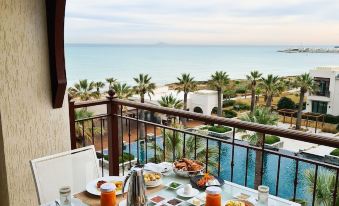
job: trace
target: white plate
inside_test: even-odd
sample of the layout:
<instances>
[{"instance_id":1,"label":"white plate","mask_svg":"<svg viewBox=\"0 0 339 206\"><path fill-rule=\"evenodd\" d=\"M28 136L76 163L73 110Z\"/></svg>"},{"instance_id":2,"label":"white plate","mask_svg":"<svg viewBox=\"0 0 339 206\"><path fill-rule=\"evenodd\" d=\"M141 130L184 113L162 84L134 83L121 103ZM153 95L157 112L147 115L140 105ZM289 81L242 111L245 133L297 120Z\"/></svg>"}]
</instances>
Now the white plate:
<instances>
[{"instance_id":1,"label":"white plate","mask_svg":"<svg viewBox=\"0 0 339 206\"><path fill-rule=\"evenodd\" d=\"M88 206L85 204L80 200L76 198L71 198L71 206ZM44 204L44 206L57 206L55 202L49 202L51 203ZM58 203L60 203L60 201L61 200L57 199Z\"/></svg>"},{"instance_id":2,"label":"white plate","mask_svg":"<svg viewBox=\"0 0 339 206\"><path fill-rule=\"evenodd\" d=\"M90 193L91 194L95 195L100 196L101 194L100 190L98 189L96 185L99 180L103 180L109 183L114 183L112 182L120 181L124 182L125 178L126 177L116 176L106 176L94 180L90 182L86 185L86 191ZM116 191L116 195L120 195L122 194L122 190L118 190L120 191ZM127 193L128 189L128 184L126 184L125 192L126 191Z\"/></svg>"},{"instance_id":3,"label":"white plate","mask_svg":"<svg viewBox=\"0 0 339 206\"><path fill-rule=\"evenodd\" d=\"M172 182L169 182L166 186L171 189L174 190L176 190L184 186L182 185L184 184L174 181L170 181ZM173 187L169 186L173 183L179 184L178 185L178 187Z\"/></svg>"},{"instance_id":4,"label":"white plate","mask_svg":"<svg viewBox=\"0 0 339 206\"><path fill-rule=\"evenodd\" d=\"M189 197L193 197L199 194L199 191L197 189L193 188L192 189L192 190L190 194L185 194L184 192L184 188L181 188L177 190L176 193L178 195L182 197L189 198Z\"/></svg>"},{"instance_id":5,"label":"white plate","mask_svg":"<svg viewBox=\"0 0 339 206\"><path fill-rule=\"evenodd\" d=\"M195 199L200 201L200 205L199 206L206 204L204 203L206 202L202 200L195 197L192 198L186 201L190 204L193 205L194 205L193 203L193 199L194 201Z\"/></svg>"}]
</instances>

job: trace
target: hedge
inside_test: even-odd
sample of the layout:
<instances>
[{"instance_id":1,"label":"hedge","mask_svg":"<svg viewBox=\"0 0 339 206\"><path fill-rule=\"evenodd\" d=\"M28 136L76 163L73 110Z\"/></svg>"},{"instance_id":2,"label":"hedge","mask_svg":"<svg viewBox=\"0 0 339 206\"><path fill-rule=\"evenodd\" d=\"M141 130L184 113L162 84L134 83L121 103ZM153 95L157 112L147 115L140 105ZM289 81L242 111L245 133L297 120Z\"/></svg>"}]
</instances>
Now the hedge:
<instances>
[{"instance_id":1,"label":"hedge","mask_svg":"<svg viewBox=\"0 0 339 206\"><path fill-rule=\"evenodd\" d=\"M265 138L265 144L269 144L270 145L276 143L280 141L280 138L278 136L272 135L267 135Z\"/></svg>"},{"instance_id":2,"label":"hedge","mask_svg":"<svg viewBox=\"0 0 339 206\"><path fill-rule=\"evenodd\" d=\"M283 97L279 99L277 106L278 109L295 109L296 105L292 99L287 97Z\"/></svg>"},{"instance_id":3,"label":"hedge","mask_svg":"<svg viewBox=\"0 0 339 206\"><path fill-rule=\"evenodd\" d=\"M232 107L236 110L249 110L250 109L250 105L249 105L245 103L237 103Z\"/></svg>"},{"instance_id":4,"label":"hedge","mask_svg":"<svg viewBox=\"0 0 339 206\"><path fill-rule=\"evenodd\" d=\"M232 130L232 128L224 126L206 126L201 128L199 128L203 130L208 129L206 130L214 132L219 133L223 133L228 132Z\"/></svg>"},{"instance_id":5,"label":"hedge","mask_svg":"<svg viewBox=\"0 0 339 206\"><path fill-rule=\"evenodd\" d=\"M223 103L223 107L227 107L232 106L235 104L235 100L224 100Z\"/></svg>"},{"instance_id":6,"label":"hedge","mask_svg":"<svg viewBox=\"0 0 339 206\"><path fill-rule=\"evenodd\" d=\"M337 149L339 148L335 149L329 154L335 156L339 156L339 149Z\"/></svg>"},{"instance_id":7,"label":"hedge","mask_svg":"<svg viewBox=\"0 0 339 206\"><path fill-rule=\"evenodd\" d=\"M235 111L231 110L225 110L224 113L224 117L229 118L233 118L237 116L237 113Z\"/></svg>"},{"instance_id":8,"label":"hedge","mask_svg":"<svg viewBox=\"0 0 339 206\"><path fill-rule=\"evenodd\" d=\"M123 155L123 157L119 156L119 163L127 162L130 161L134 160L135 156L134 158L134 155L127 153L124 152ZM107 160L108 160L108 155L104 155L104 159Z\"/></svg>"}]
</instances>

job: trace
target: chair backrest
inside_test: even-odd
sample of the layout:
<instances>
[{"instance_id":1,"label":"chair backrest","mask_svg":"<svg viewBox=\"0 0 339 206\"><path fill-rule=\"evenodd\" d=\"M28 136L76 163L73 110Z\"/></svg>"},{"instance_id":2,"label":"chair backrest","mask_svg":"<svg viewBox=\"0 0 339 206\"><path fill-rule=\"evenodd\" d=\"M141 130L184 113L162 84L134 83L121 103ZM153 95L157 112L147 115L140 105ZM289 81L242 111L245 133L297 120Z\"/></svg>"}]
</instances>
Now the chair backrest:
<instances>
[{"instance_id":1,"label":"chair backrest","mask_svg":"<svg viewBox=\"0 0 339 206\"><path fill-rule=\"evenodd\" d=\"M81 192L85 190L86 184L92 180L100 177L100 170L94 146L85 147L37 159L30 161L38 195L39 203L42 204L53 201L59 197L59 188L63 186L71 186L71 190L73 194Z\"/></svg>"}]
</instances>

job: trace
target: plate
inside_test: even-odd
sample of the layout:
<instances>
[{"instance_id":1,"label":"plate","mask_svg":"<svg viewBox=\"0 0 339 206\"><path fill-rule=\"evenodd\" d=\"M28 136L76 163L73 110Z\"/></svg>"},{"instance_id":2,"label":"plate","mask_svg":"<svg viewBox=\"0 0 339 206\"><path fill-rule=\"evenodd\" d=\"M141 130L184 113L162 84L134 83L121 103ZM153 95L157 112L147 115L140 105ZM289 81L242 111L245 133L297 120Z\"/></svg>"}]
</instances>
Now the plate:
<instances>
[{"instance_id":1,"label":"plate","mask_svg":"<svg viewBox=\"0 0 339 206\"><path fill-rule=\"evenodd\" d=\"M177 190L176 194L182 197L188 198L193 197L199 194L199 190L198 190L194 188L192 188L191 194L185 194L184 192L184 188L181 188Z\"/></svg>"},{"instance_id":2,"label":"plate","mask_svg":"<svg viewBox=\"0 0 339 206\"><path fill-rule=\"evenodd\" d=\"M194 202L192 201L196 200L200 201L200 205L197 206L201 206L205 204L205 201L200 199L196 197L194 197L186 201L190 204L192 205L196 205L192 203Z\"/></svg>"},{"instance_id":3,"label":"plate","mask_svg":"<svg viewBox=\"0 0 339 206\"><path fill-rule=\"evenodd\" d=\"M125 178L126 177L116 176L104 176L106 177L101 177L97 179L93 180L86 185L86 191L91 194L95 195L100 196L101 194L100 190L96 187L98 181L102 180L108 182L108 183L112 183L115 182L120 181L124 182ZM118 190L117 192L116 190L116 195L120 195L122 194L122 190ZM126 184L126 189L125 187L126 193L128 190L128 184Z\"/></svg>"},{"instance_id":4,"label":"plate","mask_svg":"<svg viewBox=\"0 0 339 206\"><path fill-rule=\"evenodd\" d=\"M183 186L184 185L178 182L172 181L173 182L169 182L167 185L168 188L175 190ZM172 186L172 184L176 184L177 186L176 187Z\"/></svg>"},{"instance_id":5,"label":"plate","mask_svg":"<svg viewBox=\"0 0 339 206\"><path fill-rule=\"evenodd\" d=\"M222 179L213 175L216 180L218 180L218 181L220 185L212 185L200 187L197 184L197 182L205 175L198 175L190 178L190 182L193 188L195 188L201 190L205 190L207 187L212 186L216 186L220 187L224 185L225 181Z\"/></svg>"},{"instance_id":6,"label":"plate","mask_svg":"<svg viewBox=\"0 0 339 206\"><path fill-rule=\"evenodd\" d=\"M71 206L88 206L85 204L80 200L76 198L71 198ZM55 202L50 202L52 203L48 203L43 206L57 206ZM60 201L61 200L57 199L58 203L60 203Z\"/></svg>"},{"instance_id":7,"label":"plate","mask_svg":"<svg viewBox=\"0 0 339 206\"><path fill-rule=\"evenodd\" d=\"M162 184L162 174L157 172L147 171L145 171L144 173L144 177L145 179L145 175L151 174L155 174L160 176L160 179L159 179L152 181L148 181L146 182L145 180L145 183L146 187L151 188L156 187Z\"/></svg>"},{"instance_id":8,"label":"plate","mask_svg":"<svg viewBox=\"0 0 339 206\"><path fill-rule=\"evenodd\" d=\"M241 202L245 203L245 206L254 206L254 204L250 202L245 200L231 199L232 200L228 200L225 205L226 206L227 206L227 205L230 201Z\"/></svg>"}]
</instances>

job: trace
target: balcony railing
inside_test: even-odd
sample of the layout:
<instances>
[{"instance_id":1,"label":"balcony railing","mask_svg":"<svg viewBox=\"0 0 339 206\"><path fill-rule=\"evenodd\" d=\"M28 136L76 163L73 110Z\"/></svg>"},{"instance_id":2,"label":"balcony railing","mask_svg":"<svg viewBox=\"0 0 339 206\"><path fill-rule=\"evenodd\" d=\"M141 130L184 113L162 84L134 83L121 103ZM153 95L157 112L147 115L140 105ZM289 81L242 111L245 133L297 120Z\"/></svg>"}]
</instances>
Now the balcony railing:
<instances>
[{"instance_id":1,"label":"balcony railing","mask_svg":"<svg viewBox=\"0 0 339 206\"><path fill-rule=\"evenodd\" d=\"M330 91L318 91L311 94L314 96L321 96L330 98Z\"/></svg>"},{"instance_id":2,"label":"balcony railing","mask_svg":"<svg viewBox=\"0 0 339 206\"><path fill-rule=\"evenodd\" d=\"M331 138L299 131L284 129L273 126L262 125L238 120L205 115L181 110L167 108L114 98L112 92L109 98L102 100L73 103L71 100L69 106L70 112L71 144L73 149L89 144L95 144L97 150L104 155L106 144L108 149L109 175L125 174L125 167L131 166L131 159L124 160L123 153L134 154L139 163L166 161L170 162L182 157L198 159L206 164L206 170L227 180L253 188L257 180L261 184L269 185L271 194L295 201L297 199L305 199L309 205L317 205L319 199L317 191L323 187L322 182L324 173L330 174L334 177L331 190L331 205L336 205L339 171L339 167L319 160L310 159L294 153L265 146L264 142L257 147L246 142L235 138L237 133L244 130L261 134L264 140L267 135L275 135L280 137L332 147L339 148L339 138ZM188 125L193 122L199 122L203 124L215 124L233 128L231 134L225 138L212 136L206 133L197 132ZM87 118L75 120L75 109L89 108L94 106L105 107L107 112ZM165 125L156 117L160 115L172 119L173 122L186 124L187 128L170 125ZM305 175L307 171L313 174L314 180L312 186L307 181ZM119 164L119 155L123 162L128 164ZM171 146L179 142L175 148ZM172 139L168 141L170 134Z\"/></svg>"}]
</instances>

